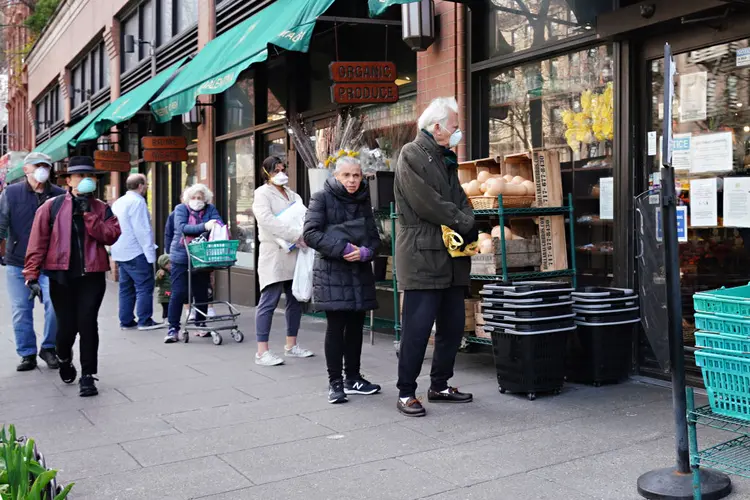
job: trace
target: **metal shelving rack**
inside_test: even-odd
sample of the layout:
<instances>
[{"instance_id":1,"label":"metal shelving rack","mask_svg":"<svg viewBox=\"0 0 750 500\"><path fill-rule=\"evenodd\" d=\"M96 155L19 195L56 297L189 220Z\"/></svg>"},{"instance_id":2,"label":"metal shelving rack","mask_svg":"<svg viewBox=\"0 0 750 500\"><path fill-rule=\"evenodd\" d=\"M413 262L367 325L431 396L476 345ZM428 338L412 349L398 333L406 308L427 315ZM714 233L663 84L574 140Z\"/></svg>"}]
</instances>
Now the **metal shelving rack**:
<instances>
[{"instance_id":1,"label":"metal shelving rack","mask_svg":"<svg viewBox=\"0 0 750 500\"><path fill-rule=\"evenodd\" d=\"M687 388L687 415L689 447L693 481L694 500L702 500L700 481L700 467L705 466L712 469L750 479L750 421L714 413L709 404L695 409L694 393L693 388ZM697 440L697 425L700 425L736 434L740 436L699 451Z\"/></svg>"},{"instance_id":2,"label":"metal shelving rack","mask_svg":"<svg viewBox=\"0 0 750 500\"><path fill-rule=\"evenodd\" d=\"M394 312L393 316L394 344L397 350L400 343L401 323L400 325L400 307L398 287L396 272L396 255L395 251L396 237L396 223L398 216L395 210L395 203L390 202L390 210L378 210L374 211L375 218L381 220L390 220L391 224L391 246L392 268L392 276L391 280L376 282L376 289L386 291L392 292L393 296L393 308ZM370 311L369 316L370 343L374 345L375 315L375 311Z\"/></svg>"},{"instance_id":3,"label":"metal shelving rack","mask_svg":"<svg viewBox=\"0 0 750 500\"><path fill-rule=\"evenodd\" d=\"M566 270L526 272L508 272L506 257L506 241L504 231L500 231L500 237L502 257L502 273L498 275L471 275L471 280L505 282L515 280L528 280L554 278L568 277L572 278L573 287L576 287L576 264L574 231L575 231L573 201L572 194L568 194L567 205L559 207L517 208L504 208L502 195L498 195L498 209L473 210L475 215L486 216L498 216L500 227L504 227L506 218L521 218L551 216L567 216L568 223L570 259L571 267ZM488 339L471 336L467 336L465 340L469 343L491 345L492 341Z\"/></svg>"}]
</instances>

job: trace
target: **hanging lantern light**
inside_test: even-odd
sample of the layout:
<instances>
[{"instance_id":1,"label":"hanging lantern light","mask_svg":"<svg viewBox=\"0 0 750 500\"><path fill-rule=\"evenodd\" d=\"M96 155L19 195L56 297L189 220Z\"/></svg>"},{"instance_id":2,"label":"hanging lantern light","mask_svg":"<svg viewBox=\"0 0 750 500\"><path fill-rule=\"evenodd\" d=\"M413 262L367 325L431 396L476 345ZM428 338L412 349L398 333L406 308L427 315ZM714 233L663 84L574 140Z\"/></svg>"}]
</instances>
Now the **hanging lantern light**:
<instances>
[{"instance_id":1,"label":"hanging lantern light","mask_svg":"<svg viewBox=\"0 0 750 500\"><path fill-rule=\"evenodd\" d=\"M405 43L415 51L425 51L431 46L435 39L434 8L433 0L419 0L421 1L404 4L402 6L402 37Z\"/></svg>"},{"instance_id":2,"label":"hanging lantern light","mask_svg":"<svg viewBox=\"0 0 750 500\"><path fill-rule=\"evenodd\" d=\"M195 106L187 112L182 114L182 123L187 127L196 126L200 125L202 121L201 112L198 106Z\"/></svg>"}]
</instances>

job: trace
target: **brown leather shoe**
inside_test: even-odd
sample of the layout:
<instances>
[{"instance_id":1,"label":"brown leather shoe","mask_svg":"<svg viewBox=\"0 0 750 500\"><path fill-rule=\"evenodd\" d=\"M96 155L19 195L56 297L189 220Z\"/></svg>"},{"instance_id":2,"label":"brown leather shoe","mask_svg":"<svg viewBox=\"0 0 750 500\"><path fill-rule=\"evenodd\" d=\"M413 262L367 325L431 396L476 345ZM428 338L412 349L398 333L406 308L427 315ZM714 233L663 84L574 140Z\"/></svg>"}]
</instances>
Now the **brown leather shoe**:
<instances>
[{"instance_id":1,"label":"brown leather shoe","mask_svg":"<svg viewBox=\"0 0 750 500\"><path fill-rule=\"evenodd\" d=\"M428 401L432 403L468 403L473 401L473 395L470 393L462 393L456 388L452 387L448 387L447 393L445 392L441 392L430 389L428 392Z\"/></svg>"},{"instance_id":2,"label":"brown leather shoe","mask_svg":"<svg viewBox=\"0 0 750 500\"><path fill-rule=\"evenodd\" d=\"M411 417L421 417L426 415L426 411L419 400L414 397L410 397L405 404L399 397L397 404L397 408L403 415Z\"/></svg>"}]
</instances>

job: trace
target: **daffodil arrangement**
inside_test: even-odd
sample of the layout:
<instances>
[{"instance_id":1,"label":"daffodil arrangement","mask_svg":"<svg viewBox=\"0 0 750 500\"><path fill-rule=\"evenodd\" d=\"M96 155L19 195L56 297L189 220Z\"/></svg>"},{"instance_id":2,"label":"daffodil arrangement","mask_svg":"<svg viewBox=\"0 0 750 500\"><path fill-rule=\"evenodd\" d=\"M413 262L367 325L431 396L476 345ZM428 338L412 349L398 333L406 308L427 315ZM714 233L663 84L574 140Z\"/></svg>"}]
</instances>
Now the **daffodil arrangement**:
<instances>
[{"instance_id":1,"label":"daffodil arrangement","mask_svg":"<svg viewBox=\"0 0 750 500\"><path fill-rule=\"evenodd\" d=\"M361 154L357 151L351 151L349 150L341 149L334 155L330 155L324 162L325 168L332 168L335 164L337 160L345 156L356 158Z\"/></svg>"},{"instance_id":2,"label":"daffodil arrangement","mask_svg":"<svg viewBox=\"0 0 750 500\"><path fill-rule=\"evenodd\" d=\"M582 143L587 145L595 141L613 140L613 124L614 120L613 103L613 85L611 81L600 95L589 90L584 91L581 95L580 100L581 111L565 110L562 115L563 123L566 129L565 134L566 141L571 148L575 150L579 149Z\"/></svg>"}]
</instances>

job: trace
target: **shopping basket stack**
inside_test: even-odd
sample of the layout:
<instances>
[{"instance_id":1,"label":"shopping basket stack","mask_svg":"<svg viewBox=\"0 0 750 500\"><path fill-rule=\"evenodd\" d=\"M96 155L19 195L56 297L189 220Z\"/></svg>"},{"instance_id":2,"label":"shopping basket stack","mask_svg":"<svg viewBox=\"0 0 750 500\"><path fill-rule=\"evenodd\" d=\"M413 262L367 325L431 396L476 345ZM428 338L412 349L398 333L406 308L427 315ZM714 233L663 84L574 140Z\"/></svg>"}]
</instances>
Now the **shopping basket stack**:
<instances>
[{"instance_id":1,"label":"shopping basket stack","mask_svg":"<svg viewBox=\"0 0 750 500\"><path fill-rule=\"evenodd\" d=\"M566 374L569 381L588 383L598 386L603 383L618 382L629 375L633 327L640 321L640 311L637 296L633 290L603 287L582 287L573 292L574 308L577 330L569 337Z\"/></svg>"},{"instance_id":2,"label":"shopping basket stack","mask_svg":"<svg viewBox=\"0 0 750 500\"><path fill-rule=\"evenodd\" d=\"M696 293L693 297L696 327L699 331L695 332L696 346L701 348L695 352L696 364L701 368L710 405L715 413L742 419L750 419L750 285Z\"/></svg>"},{"instance_id":3,"label":"shopping basket stack","mask_svg":"<svg viewBox=\"0 0 750 500\"><path fill-rule=\"evenodd\" d=\"M567 283L553 282L516 282L510 285L485 285L480 293L483 298L483 315L485 319L485 331L491 331L494 357L500 393L510 392L525 393L529 400L535 400L536 393L547 392L559 393L563 386L565 377L565 349L569 332L575 330L573 304L570 293L574 290Z\"/></svg>"}]
</instances>

